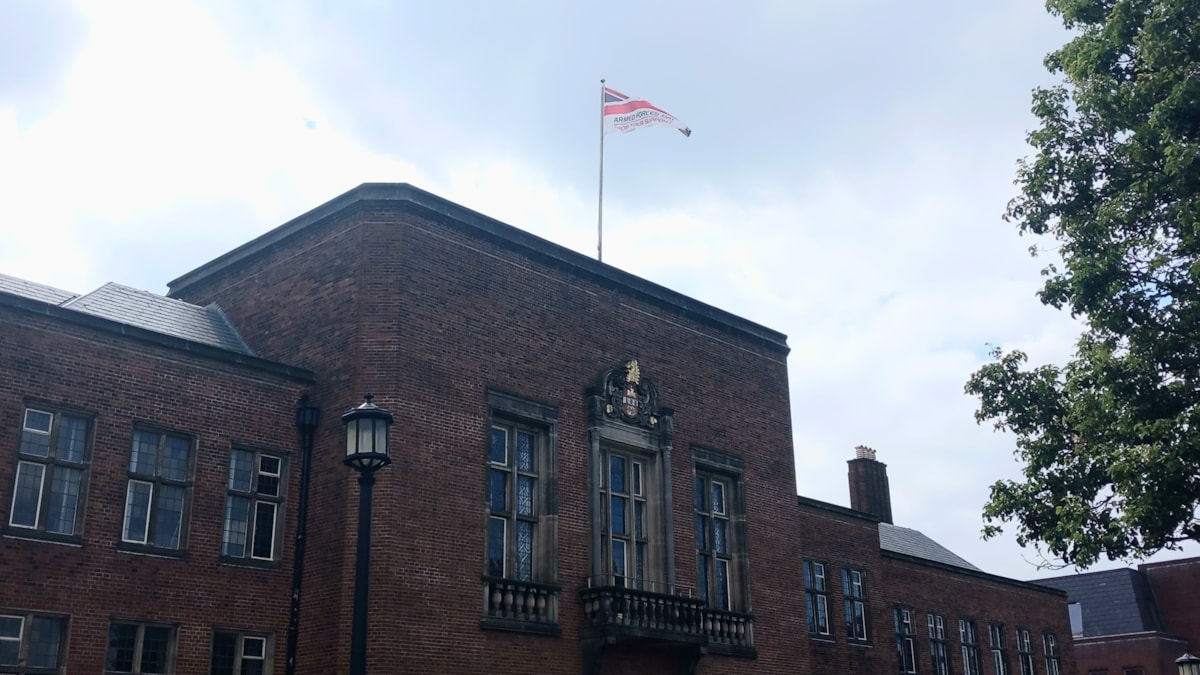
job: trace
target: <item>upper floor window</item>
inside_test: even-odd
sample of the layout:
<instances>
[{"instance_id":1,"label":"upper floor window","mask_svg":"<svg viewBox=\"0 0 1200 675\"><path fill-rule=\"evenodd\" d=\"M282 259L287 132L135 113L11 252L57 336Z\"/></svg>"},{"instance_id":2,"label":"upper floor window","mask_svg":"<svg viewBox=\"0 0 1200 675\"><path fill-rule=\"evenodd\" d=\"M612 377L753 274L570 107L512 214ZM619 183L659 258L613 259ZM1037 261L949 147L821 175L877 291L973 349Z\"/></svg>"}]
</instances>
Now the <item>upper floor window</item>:
<instances>
[{"instance_id":1,"label":"upper floor window","mask_svg":"<svg viewBox=\"0 0 1200 675\"><path fill-rule=\"evenodd\" d=\"M927 623L931 649L931 657L934 675L951 675L951 669L947 646L944 617L930 612L927 616Z\"/></svg>"},{"instance_id":2,"label":"upper floor window","mask_svg":"<svg viewBox=\"0 0 1200 675\"><path fill-rule=\"evenodd\" d=\"M740 584L740 572L737 556L737 534L731 520L733 510L733 494L730 480L719 475L698 470L694 480L694 502L696 535L698 555L698 582L700 598L708 601L711 606L724 610L740 609L740 603L734 599Z\"/></svg>"},{"instance_id":3,"label":"upper floor window","mask_svg":"<svg viewBox=\"0 0 1200 675\"><path fill-rule=\"evenodd\" d=\"M916 642L912 611L908 609L894 608L894 624L898 654L898 672L908 674L917 672Z\"/></svg>"},{"instance_id":4,"label":"upper floor window","mask_svg":"<svg viewBox=\"0 0 1200 675\"><path fill-rule=\"evenodd\" d=\"M609 449L603 453L606 469L602 475L602 498L605 526L603 536L609 571L614 585L631 587L643 590L663 590L655 586L660 580L656 565L651 565L650 552L651 531L657 529L657 523L648 502L649 482L653 479L647 470L647 459L638 453Z\"/></svg>"},{"instance_id":5,"label":"upper floor window","mask_svg":"<svg viewBox=\"0 0 1200 675\"><path fill-rule=\"evenodd\" d=\"M865 641L869 640L867 625L866 592L865 571L851 568L843 568L842 575L843 594L845 599L845 612L848 640Z\"/></svg>"},{"instance_id":6,"label":"upper floor window","mask_svg":"<svg viewBox=\"0 0 1200 675\"><path fill-rule=\"evenodd\" d=\"M809 633L817 635L830 635L830 626L828 604L828 583L825 563L806 560L803 563L803 568L806 597L806 605Z\"/></svg>"},{"instance_id":7,"label":"upper floor window","mask_svg":"<svg viewBox=\"0 0 1200 675\"><path fill-rule=\"evenodd\" d=\"M223 532L222 555L231 558L265 561L273 561L279 558L282 536L285 465L283 457L274 453L234 448L230 453Z\"/></svg>"},{"instance_id":8,"label":"upper floor window","mask_svg":"<svg viewBox=\"0 0 1200 675\"><path fill-rule=\"evenodd\" d=\"M520 631L557 634L557 586L555 517L557 513L555 450L557 423L557 409L496 391L488 391L488 421L484 461L486 500L484 591L484 626Z\"/></svg>"},{"instance_id":9,"label":"upper floor window","mask_svg":"<svg viewBox=\"0 0 1200 675\"><path fill-rule=\"evenodd\" d=\"M209 675L263 675L272 671L272 649L270 636L249 634L237 631L218 630L214 633Z\"/></svg>"},{"instance_id":10,"label":"upper floor window","mask_svg":"<svg viewBox=\"0 0 1200 675\"><path fill-rule=\"evenodd\" d=\"M169 675L175 672L175 631L173 627L139 622L112 622L109 628L105 675L129 674L152 675Z\"/></svg>"},{"instance_id":11,"label":"upper floor window","mask_svg":"<svg viewBox=\"0 0 1200 675\"><path fill-rule=\"evenodd\" d=\"M193 461L193 439L182 435L135 428L131 448L122 535L122 542L172 550L182 549L186 540L185 533L191 488L191 476Z\"/></svg>"},{"instance_id":12,"label":"upper floor window","mask_svg":"<svg viewBox=\"0 0 1200 675\"><path fill-rule=\"evenodd\" d=\"M963 675L980 675L981 671L979 663L977 634L974 621L967 619L960 619L958 623L963 667Z\"/></svg>"},{"instance_id":13,"label":"upper floor window","mask_svg":"<svg viewBox=\"0 0 1200 675\"><path fill-rule=\"evenodd\" d=\"M79 534L90 451L90 420L86 417L45 408L31 408L24 409L9 521L11 527L49 535L72 536Z\"/></svg>"},{"instance_id":14,"label":"upper floor window","mask_svg":"<svg viewBox=\"0 0 1200 675\"><path fill-rule=\"evenodd\" d=\"M1043 643L1046 665L1047 675L1060 675L1060 668L1057 644L1055 636L1050 633L1045 633L1043 637Z\"/></svg>"},{"instance_id":15,"label":"upper floor window","mask_svg":"<svg viewBox=\"0 0 1200 675\"><path fill-rule=\"evenodd\" d=\"M1004 628L1002 624L989 624L989 642L995 675L1008 675L1006 646Z\"/></svg>"},{"instance_id":16,"label":"upper floor window","mask_svg":"<svg viewBox=\"0 0 1200 675\"><path fill-rule=\"evenodd\" d=\"M1025 629L1018 629L1016 633L1017 637L1017 647L1018 659L1021 675L1035 675L1034 659L1031 646L1030 631Z\"/></svg>"},{"instance_id":17,"label":"upper floor window","mask_svg":"<svg viewBox=\"0 0 1200 675\"><path fill-rule=\"evenodd\" d=\"M0 671L6 674L21 675L39 673L60 673L64 658L66 626L66 618L25 612L14 612L0 609Z\"/></svg>"}]
</instances>

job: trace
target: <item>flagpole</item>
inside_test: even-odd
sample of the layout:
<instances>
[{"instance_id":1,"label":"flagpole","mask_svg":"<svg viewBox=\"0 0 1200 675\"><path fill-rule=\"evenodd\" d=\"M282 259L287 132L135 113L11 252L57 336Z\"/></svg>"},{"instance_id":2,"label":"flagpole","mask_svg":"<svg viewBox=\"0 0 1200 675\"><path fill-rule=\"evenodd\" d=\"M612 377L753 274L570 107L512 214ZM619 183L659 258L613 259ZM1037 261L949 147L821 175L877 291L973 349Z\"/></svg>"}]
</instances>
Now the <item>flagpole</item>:
<instances>
[{"instance_id":1,"label":"flagpole","mask_svg":"<svg viewBox=\"0 0 1200 675\"><path fill-rule=\"evenodd\" d=\"M604 89L605 79L601 77L600 82L601 86L600 91L600 138L599 171L598 214L598 237L597 254L598 261L602 262L603 212L604 156Z\"/></svg>"}]
</instances>

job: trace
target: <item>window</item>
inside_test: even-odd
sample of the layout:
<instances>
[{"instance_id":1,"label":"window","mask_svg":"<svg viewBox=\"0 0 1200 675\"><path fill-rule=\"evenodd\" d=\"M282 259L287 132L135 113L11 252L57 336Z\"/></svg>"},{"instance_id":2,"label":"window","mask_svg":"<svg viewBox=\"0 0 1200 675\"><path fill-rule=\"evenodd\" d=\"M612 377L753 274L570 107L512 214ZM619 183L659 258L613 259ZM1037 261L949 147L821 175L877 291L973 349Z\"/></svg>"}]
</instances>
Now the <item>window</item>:
<instances>
[{"instance_id":1,"label":"window","mask_svg":"<svg viewBox=\"0 0 1200 675\"><path fill-rule=\"evenodd\" d=\"M234 631L218 631L214 633L210 670L210 675L269 675L272 671L272 641L269 636L246 634Z\"/></svg>"},{"instance_id":2,"label":"window","mask_svg":"<svg viewBox=\"0 0 1200 675\"><path fill-rule=\"evenodd\" d=\"M0 609L0 671L6 674L20 675L36 673L57 673L64 660L66 618L19 612L8 612Z\"/></svg>"},{"instance_id":3,"label":"window","mask_svg":"<svg viewBox=\"0 0 1200 675\"><path fill-rule=\"evenodd\" d=\"M282 501L285 483L284 459L276 454L234 448L230 453L222 547L222 555L231 558L259 561L273 561L279 559L283 516Z\"/></svg>"},{"instance_id":4,"label":"window","mask_svg":"<svg viewBox=\"0 0 1200 675\"><path fill-rule=\"evenodd\" d=\"M21 434L17 454L18 458L9 521L11 527L54 536L73 536L79 534L81 521L80 514L90 453L90 420L82 416L44 409L26 408L23 413Z\"/></svg>"},{"instance_id":5,"label":"window","mask_svg":"<svg viewBox=\"0 0 1200 675\"><path fill-rule=\"evenodd\" d=\"M192 463L192 440L188 437L146 430L135 430L133 434L122 536L123 542L165 549L182 549L184 545Z\"/></svg>"},{"instance_id":6,"label":"window","mask_svg":"<svg viewBox=\"0 0 1200 675\"><path fill-rule=\"evenodd\" d=\"M951 675L951 670L946 643L944 618L940 615L929 613L926 618L931 646L931 657L934 675Z\"/></svg>"},{"instance_id":7,"label":"window","mask_svg":"<svg viewBox=\"0 0 1200 675\"><path fill-rule=\"evenodd\" d=\"M174 629L168 626L131 622L115 622L110 625L106 658L106 674L136 673L143 675L166 675L174 672Z\"/></svg>"},{"instance_id":8,"label":"window","mask_svg":"<svg viewBox=\"0 0 1200 675\"><path fill-rule=\"evenodd\" d=\"M650 552L649 548L652 514L647 501L647 461L639 455L610 450L603 453L606 468L602 473L602 501L606 526L604 531L605 549L614 585L634 587L640 590L662 590L652 587L656 580L655 567L649 563Z\"/></svg>"},{"instance_id":9,"label":"window","mask_svg":"<svg viewBox=\"0 0 1200 675\"><path fill-rule=\"evenodd\" d=\"M868 641L867 623L865 576L865 571L849 568L843 568L842 572L843 592L845 599L845 613L848 639L859 641Z\"/></svg>"},{"instance_id":10,"label":"window","mask_svg":"<svg viewBox=\"0 0 1200 675\"><path fill-rule=\"evenodd\" d=\"M1123 668L1123 675L1144 675L1144 669L1140 667L1134 667L1130 668Z\"/></svg>"},{"instance_id":11,"label":"window","mask_svg":"<svg viewBox=\"0 0 1200 675\"><path fill-rule=\"evenodd\" d=\"M740 608L733 599L737 594L739 570L735 553L737 546L737 534L731 519L733 496L730 480L723 476L698 470L694 478L694 502L696 537L698 557L698 585L700 598L706 600L714 608L729 611Z\"/></svg>"},{"instance_id":12,"label":"window","mask_svg":"<svg viewBox=\"0 0 1200 675\"><path fill-rule=\"evenodd\" d=\"M1060 675L1060 670L1057 645L1055 635L1046 632L1043 636L1043 643L1046 665L1047 675Z\"/></svg>"},{"instance_id":13,"label":"window","mask_svg":"<svg viewBox=\"0 0 1200 675\"><path fill-rule=\"evenodd\" d=\"M978 652L976 627L972 620L960 619L958 623L963 667L963 675L981 675Z\"/></svg>"},{"instance_id":14,"label":"window","mask_svg":"<svg viewBox=\"0 0 1200 675\"><path fill-rule=\"evenodd\" d=\"M1004 628L1002 624L989 624L989 643L991 651L994 673L996 675L1008 675L1008 666L1005 644Z\"/></svg>"},{"instance_id":15,"label":"window","mask_svg":"<svg viewBox=\"0 0 1200 675\"><path fill-rule=\"evenodd\" d=\"M1018 658L1021 675L1035 675L1034 659L1031 647L1030 632L1024 629L1017 629L1017 646Z\"/></svg>"},{"instance_id":16,"label":"window","mask_svg":"<svg viewBox=\"0 0 1200 675\"><path fill-rule=\"evenodd\" d=\"M817 635L830 635L830 628L828 605L828 588L826 570L826 564L819 562L804 560L803 566L809 633Z\"/></svg>"},{"instance_id":17,"label":"window","mask_svg":"<svg viewBox=\"0 0 1200 675\"><path fill-rule=\"evenodd\" d=\"M511 578L521 581L535 581L538 532L541 507L539 475L539 456L545 441L535 429L519 425L494 423L490 432L488 480L488 499L489 505L487 575L499 578Z\"/></svg>"},{"instance_id":18,"label":"window","mask_svg":"<svg viewBox=\"0 0 1200 675\"><path fill-rule=\"evenodd\" d=\"M913 625L912 613L909 609L894 608L894 623L898 653L899 673L917 673L917 663L915 639L915 633Z\"/></svg>"}]
</instances>

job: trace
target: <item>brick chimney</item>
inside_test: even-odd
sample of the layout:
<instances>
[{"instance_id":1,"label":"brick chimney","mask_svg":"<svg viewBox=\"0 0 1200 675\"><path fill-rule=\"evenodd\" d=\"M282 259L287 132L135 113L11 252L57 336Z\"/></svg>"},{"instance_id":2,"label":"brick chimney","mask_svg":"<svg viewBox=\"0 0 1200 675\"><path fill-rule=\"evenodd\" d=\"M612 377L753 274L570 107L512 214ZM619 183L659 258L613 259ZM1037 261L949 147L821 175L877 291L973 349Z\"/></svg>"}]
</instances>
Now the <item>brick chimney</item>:
<instances>
[{"instance_id":1,"label":"brick chimney","mask_svg":"<svg viewBox=\"0 0 1200 675\"><path fill-rule=\"evenodd\" d=\"M848 461L848 468L851 508L878 517L882 522L893 523L889 485L885 463L877 462L875 449L860 445L855 448L855 458Z\"/></svg>"}]
</instances>

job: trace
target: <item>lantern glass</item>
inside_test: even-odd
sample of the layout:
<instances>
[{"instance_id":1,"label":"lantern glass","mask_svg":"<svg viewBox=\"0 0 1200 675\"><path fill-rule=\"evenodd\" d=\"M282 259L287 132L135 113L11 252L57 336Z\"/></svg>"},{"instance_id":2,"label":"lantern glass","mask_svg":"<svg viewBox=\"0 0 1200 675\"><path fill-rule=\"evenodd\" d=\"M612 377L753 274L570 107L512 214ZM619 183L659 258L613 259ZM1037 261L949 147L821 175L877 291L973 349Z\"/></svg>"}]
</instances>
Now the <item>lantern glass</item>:
<instances>
[{"instance_id":1,"label":"lantern glass","mask_svg":"<svg viewBox=\"0 0 1200 675\"><path fill-rule=\"evenodd\" d=\"M391 413L374 405L372 396L368 394L364 403L344 414L342 418L346 428L346 446L344 463L360 471L372 471L390 463L388 440L388 432L393 419Z\"/></svg>"},{"instance_id":2,"label":"lantern glass","mask_svg":"<svg viewBox=\"0 0 1200 675\"><path fill-rule=\"evenodd\" d=\"M1178 668L1179 675L1200 675L1200 657L1197 657L1186 651L1184 655L1175 661Z\"/></svg>"}]
</instances>

